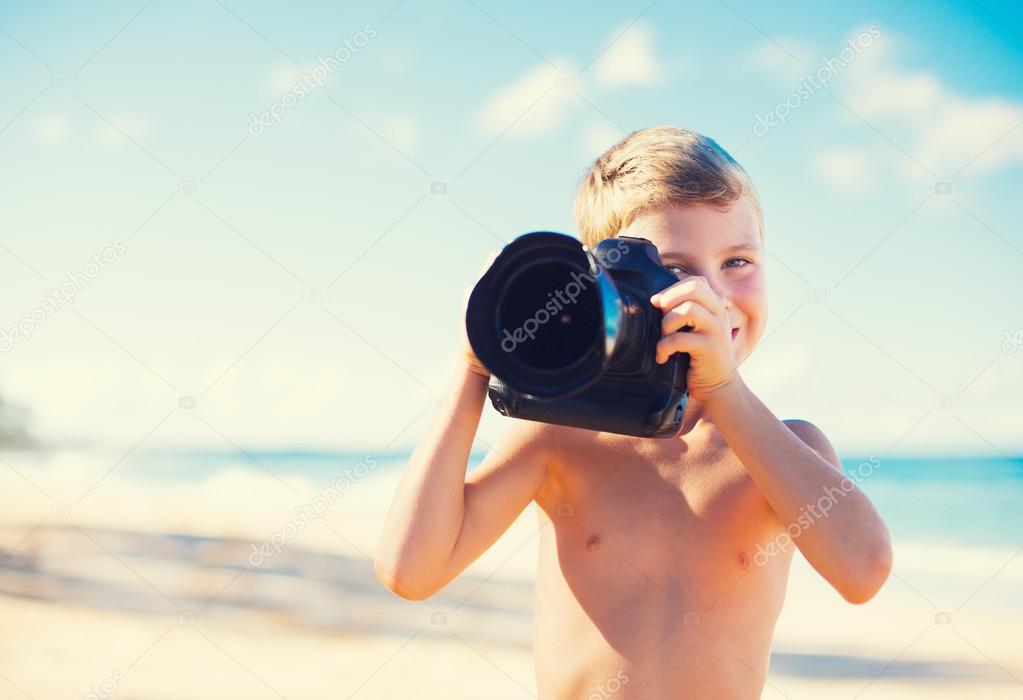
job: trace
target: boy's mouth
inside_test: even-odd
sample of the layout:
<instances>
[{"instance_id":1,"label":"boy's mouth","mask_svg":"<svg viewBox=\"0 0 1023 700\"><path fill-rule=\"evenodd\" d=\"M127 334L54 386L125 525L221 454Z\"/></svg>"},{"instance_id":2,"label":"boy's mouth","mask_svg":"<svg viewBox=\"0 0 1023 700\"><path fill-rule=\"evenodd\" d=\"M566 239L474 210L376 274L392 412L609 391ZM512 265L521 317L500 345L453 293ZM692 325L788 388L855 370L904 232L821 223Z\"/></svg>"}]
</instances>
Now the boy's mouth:
<instances>
[{"instance_id":1,"label":"boy's mouth","mask_svg":"<svg viewBox=\"0 0 1023 700\"><path fill-rule=\"evenodd\" d=\"M733 341L736 337L739 331L739 328L732 328L731 333L731 337Z\"/></svg>"}]
</instances>

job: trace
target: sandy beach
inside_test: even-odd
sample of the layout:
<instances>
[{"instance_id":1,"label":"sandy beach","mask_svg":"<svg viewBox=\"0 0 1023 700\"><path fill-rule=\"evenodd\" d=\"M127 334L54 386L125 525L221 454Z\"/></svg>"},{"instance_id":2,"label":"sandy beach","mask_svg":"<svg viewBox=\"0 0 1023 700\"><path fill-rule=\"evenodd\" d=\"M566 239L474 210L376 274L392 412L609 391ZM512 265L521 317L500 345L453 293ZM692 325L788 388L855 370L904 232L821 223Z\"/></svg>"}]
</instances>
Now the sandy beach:
<instances>
[{"instance_id":1,"label":"sandy beach","mask_svg":"<svg viewBox=\"0 0 1023 700\"><path fill-rule=\"evenodd\" d=\"M397 599L380 586L373 575L371 556L397 472L375 473L298 532L288 527L302 502L272 476L244 470L222 472L197 484L137 483L112 476L82 498L91 473L77 464L78 482L61 477L60 460L49 458L50 471L19 469L34 485L10 472L3 481L9 507L0 520L0 620L0 696L15 698L260 698L347 697L527 698L536 696L531 647L532 583L536 555L535 514L529 509L491 551L433 600L415 603ZM1023 578L1023 557L1009 547L978 548L896 541L896 574L879 596L865 606L848 606L797 556L763 698L1019 698L1023 682L1023 657L1017 639L1023 616L1018 594ZM293 476L284 480L300 494L315 494L313 484Z\"/></svg>"}]
</instances>

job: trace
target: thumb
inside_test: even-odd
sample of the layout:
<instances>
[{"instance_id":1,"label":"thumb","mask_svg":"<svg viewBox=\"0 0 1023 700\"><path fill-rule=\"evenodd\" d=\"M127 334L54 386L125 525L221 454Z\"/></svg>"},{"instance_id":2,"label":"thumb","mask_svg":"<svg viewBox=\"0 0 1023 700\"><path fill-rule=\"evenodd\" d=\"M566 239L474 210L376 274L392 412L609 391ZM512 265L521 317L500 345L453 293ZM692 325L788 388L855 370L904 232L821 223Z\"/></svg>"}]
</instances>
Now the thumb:
<instances>
[{"instance_id":1,"label":"thumb","mask_svg":"<svg viewBox=\"0 0 1023 700\"><path fill-rule=\"evenodd\" d=\"M469 297L479 280L489 269L497 257L501 252L502 248L496 248L491 250L486 261L476 276L475 281L470 286L465 289L463 297L463 303L467 304Z\"/></svg>"}]
</instances>

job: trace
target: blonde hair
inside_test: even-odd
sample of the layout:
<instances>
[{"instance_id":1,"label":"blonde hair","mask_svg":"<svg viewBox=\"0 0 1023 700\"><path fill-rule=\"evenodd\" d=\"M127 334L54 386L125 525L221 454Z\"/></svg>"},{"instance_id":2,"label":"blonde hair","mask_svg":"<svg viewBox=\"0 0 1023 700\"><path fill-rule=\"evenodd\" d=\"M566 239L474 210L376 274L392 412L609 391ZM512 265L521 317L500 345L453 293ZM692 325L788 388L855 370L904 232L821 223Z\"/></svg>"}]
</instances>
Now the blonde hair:
<instances>
[{"instance_id":1,"label":"blonde hair","mask_svg":"<svg viewBox=\"0 0 1023 700\"><path fill-rule=\"evenodd\" d=\"M592 247L602 240L616 236L644 209L667 204L709 204L719 208L727 208L744 196L748 197L755 211L762 238L763 234L762 212L755 187L743 168L714 140L692 131L673 126L659 126L633 132L598 157L580 183L574 203L574 215L578 232L583 243Z\"/></svg>"}]
</instances>

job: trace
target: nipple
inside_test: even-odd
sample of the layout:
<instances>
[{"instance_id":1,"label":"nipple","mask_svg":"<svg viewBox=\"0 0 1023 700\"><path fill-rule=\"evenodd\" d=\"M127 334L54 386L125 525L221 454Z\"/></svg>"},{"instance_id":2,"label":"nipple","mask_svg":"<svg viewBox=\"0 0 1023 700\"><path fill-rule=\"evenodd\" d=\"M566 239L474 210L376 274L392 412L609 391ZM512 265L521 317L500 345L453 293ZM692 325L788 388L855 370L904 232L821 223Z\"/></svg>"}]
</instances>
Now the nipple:
<instances>
[{"instance_id":1,"label":"nipple","mask_svg":"<svg viewBox=\"0 0 1023 700\"><path fill-rule=\"evenodd\" d=\"M737 557L739 565L743 569L747 569L750 563L749 556L745 551L740 551Z\"/></svg>"},{"instance_id":2,"label":"nipple","mask_svg":"<svg viewBox=\"0 0 1023 700\"><path fill-rule=\"evenodd\" d=\"M589 538L586 544L587 551L597 551L600 547L600 536L595 534Z\"/></svg>"}]
</instances>

